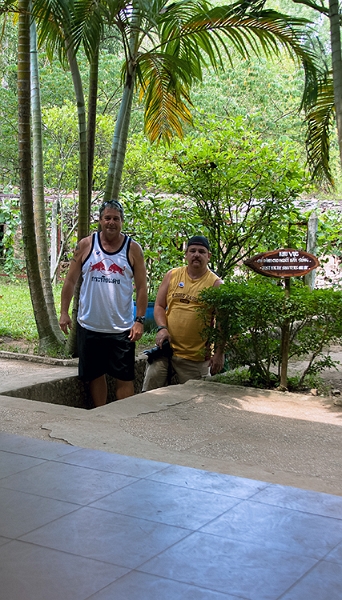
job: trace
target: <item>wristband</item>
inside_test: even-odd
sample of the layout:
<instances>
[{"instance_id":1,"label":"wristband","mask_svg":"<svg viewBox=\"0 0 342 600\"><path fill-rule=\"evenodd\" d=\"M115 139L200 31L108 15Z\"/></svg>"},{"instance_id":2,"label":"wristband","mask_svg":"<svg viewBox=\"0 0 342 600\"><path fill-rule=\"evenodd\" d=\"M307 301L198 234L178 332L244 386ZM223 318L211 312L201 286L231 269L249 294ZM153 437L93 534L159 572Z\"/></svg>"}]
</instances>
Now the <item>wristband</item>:
<instances>
[{"instance_id":1,"label":"wristband","mask_svg":"<svg viewBox=\"0 0 342 600\"><path fill-rule=\"evenodd\" d=\"M167 329L167 326L158 326L157 328L157 332L161 331L163 329Z\"/></svg>"},{"instance_id":2,"label":"wristband","mask_svg":"<svg viewBox=\"0 0 342 600\"><path fill-rule=\"evenodd\" d=\"M138 323L144 324L145 322L145 316L136 316L135 321L136 322L140 322Z\"/></svg>"}]
</instances>

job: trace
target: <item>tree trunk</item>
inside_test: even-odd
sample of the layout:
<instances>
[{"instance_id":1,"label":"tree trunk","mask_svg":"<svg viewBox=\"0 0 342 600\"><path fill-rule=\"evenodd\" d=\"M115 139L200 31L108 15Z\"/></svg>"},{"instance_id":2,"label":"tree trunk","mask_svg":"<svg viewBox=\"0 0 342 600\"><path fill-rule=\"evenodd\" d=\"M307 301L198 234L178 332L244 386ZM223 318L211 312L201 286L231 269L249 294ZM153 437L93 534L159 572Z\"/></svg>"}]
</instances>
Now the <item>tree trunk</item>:
<instances>
[{"instance_id":1,"label":"tree trunk","mask_svg":"<svg viewBox=\"0 0 342 600\"><path fill-rule=\"evenodd\" d=\"M86 237L89 233L90 218L88 188L88 159L87 136L86 116L84 96L82 82L74 50L70 47L67 52L69 64L71 70L77 103L78 115L79 139L79 176L78 231L78 240ZM72 329L68 337L66 349L69 354L75 357L77 350L76 330L77 328L77 317L80 281L76 287L73 300L72 321Z\"/></svg>"},{"instance_id":2,"label":"tree trunk","mask_svg":"<svg viewBox=\"0 0 342 600\"><path fill-rule=\"evenodd\" d=\"M18 4L19 12L18 37L18 126L19 148L20 194L20 203L22 226L22 233L27 273L32 304L39 337L39 351L45 353L62 349L61 344L51 327L39 271L39 266L34 224L32 181L31 154L30 89L30 0L19 0Z\"/></svg>"},{"instance_id":3,"label":"tree trunk","mask_svg":"<svg viewBox=\"0 0 342 600\"><path fill-rule=\"evenodd\" d=\"M134 89L134 79L130 76L126 81L121 101L120 108L115 127L112 146L110 164L107 176L104 198L104 202L113 199L117 199L120 189L122 174L126 151L132 104Z\"/></svg>"},{"instance_id":4,"label":"tree trunk","mask_svg":"<svg viewBox=\"0 0 342 600\"><path fill-rule=\"evenodd\" d=\"M97 96L98 88L99 60L99 48L98 48L92 59L90 66L90 79L89 84L88 107L88 120L87 137L88 159L88 211L90 216L91 210L91 204L93 181L93 171L94 163L95 145L96 123Z\"/></svg>"},{"instance_id":5,"label":"tree trunk","mask_svg":"<svg viewBox=\"0 0 342 600\"><path fill-rule=\"evenodd\" d=\"M45 204L44 189L43 160L42 128L41 107L40 97L39 74L37 55L37 49L36 26L33 20L30 27L30 45L31 49L30 56L31 80L31 99L33 154L33 179L34 183L33 192L34 214L39 270L46 304L52 329L60 343L64 344L64 337L60 329L56 312L50 274L49 256L47 238L47 230Z\"/></svg>"},{"instance_id":6,"label":"tree trunk","mask_svg":"<svg viewBox=\"0 0 342 600\"><path fill-rule=\"evenodd\" d=\"M59 254L58 243L58 223L57 219L58 211L58 198L53 200L53 203L51 209L51 214L50 237L50 280L55 283L57 271L57 262Z\"/></svg>"},{"instance_id":7,"label":"tree trunk","mask_svg":"<svg viewBox=\"0 0 342 600\"><path fill-rule=\"evenodd\" d=\"M131 32L127 50L128 54L126 61L126 79L114 133L112 145L110 163L107 176L104 198L105 201L118 198L121 183L122 173L126 152L129 127L130 123L136 72L136 61L137 45L139 41L139 30L140 22L139 11L134 8L134 2L131 23Z\"/></svg>"},{"instance_id":8,"label":"tree trunk","mask_svg":"<svg viewBox=\"0 0 342 600\"><path fill-rule=\"evenodd\" d=\"M340 162L342 166L342 67L341 44L340 19L339 8L339 4L338 0L329 0L329 9L330 31L331 43L332 65L333 77L334 97L334 101L336 117L338 142L339 147Z\"/></svg>"},{"instance_id":9,"label":"tree trunk","mask_svg":"<svg viewBox=\"0 0 342 600\"><path fill-rule=\"evenodd\" d=\"M290 329L289 320L290 319L286 318L282 327L281 338L281 369L280 384L279 389L282 391L287 391L287 382L288 362L289 356L290 334ZM291 278L287 277L285 279L285 298L289 298L290 294Z\"/></svg>"},{"instance_id":10,"label":"tree trunk","mask_svg":"<svg viewBox=\"0 0 342 600\"><path fill-rule=\"evenodd\" d=\"M78 240L86 237L89 233L88 187L88 162L87 133L86 118L85 103L82 82L76 57L73 48L70 46L67 51L68 59L73 81L77 104L78 116L79 140L79 187L78 234Z\"/></svg>"}]
</instances>

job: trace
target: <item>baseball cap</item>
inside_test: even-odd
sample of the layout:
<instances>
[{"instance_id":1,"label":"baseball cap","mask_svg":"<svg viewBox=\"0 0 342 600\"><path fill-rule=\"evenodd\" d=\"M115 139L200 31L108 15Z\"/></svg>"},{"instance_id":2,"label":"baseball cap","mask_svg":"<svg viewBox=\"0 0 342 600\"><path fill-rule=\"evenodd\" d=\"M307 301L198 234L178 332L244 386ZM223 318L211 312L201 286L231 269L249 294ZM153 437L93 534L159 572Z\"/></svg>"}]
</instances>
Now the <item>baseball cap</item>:
<instances>
[{"instance_id":1,"label":"baseball cap","mask_svg":"<svg viewBox=\"0 0 342 600\"><path fill-rule=\"evenodd\" d=\"M192 245L200 245L206 247L209 252L210 249L209 242L207 238L204 236L199 235L195 235L190 238L187 243L187 249Z\"/></svg>"}]
</instances>

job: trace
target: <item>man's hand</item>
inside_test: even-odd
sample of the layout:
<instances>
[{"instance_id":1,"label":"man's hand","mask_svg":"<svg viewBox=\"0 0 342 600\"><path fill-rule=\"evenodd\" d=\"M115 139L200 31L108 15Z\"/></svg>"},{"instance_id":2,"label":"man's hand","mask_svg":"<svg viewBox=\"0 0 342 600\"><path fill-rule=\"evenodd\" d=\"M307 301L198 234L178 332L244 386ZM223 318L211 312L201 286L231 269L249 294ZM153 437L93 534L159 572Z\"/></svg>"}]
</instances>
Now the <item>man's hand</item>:
<instances>
[{"instance_id":1,"label":"man's hand","mask_svg":"<svg viewBox=\"0 0 342 600\"><path fill-rule=\"evenodd\" d=\"M143 324L135 321L131 329L128 337L131 342L135 342L139 340L142 336L144 332L144 326Z\"/></svg>"},{"instance_id":2,"label":"man's hand","mask_svg":"<svg viewBox=\"0 0 342 600\"><path fill-rule=\"evenodd\" d=\"M156 335L156 345L160 347L158 348L162 348L163 342L167 339L171 344L171 337L167 329L166 328L162 328Z\"/></svg>"},{"instance_id":3,"label":"man's hand","mask_svg":"<svg viewBox=\"0 0 342 600\"><path fill-rule=\"evenodd\" d=\"M214 375L218 373L222 370L224 366L225 356L223 352L219 350L217 350L210 359L209 363L210 373L212 375Z\"/></svg>"},{"instance_id":4,"label":"man's hand","mask_svg":"<svg viewBox=\"0 0 342 600\"><path fill-rule=\"evenodd\" d=\"M61 330L67 335L71 329L72 327L72 322L70 318L68 313L63 313L60 318L59 323Z\"/></svg>"}]
</instances>

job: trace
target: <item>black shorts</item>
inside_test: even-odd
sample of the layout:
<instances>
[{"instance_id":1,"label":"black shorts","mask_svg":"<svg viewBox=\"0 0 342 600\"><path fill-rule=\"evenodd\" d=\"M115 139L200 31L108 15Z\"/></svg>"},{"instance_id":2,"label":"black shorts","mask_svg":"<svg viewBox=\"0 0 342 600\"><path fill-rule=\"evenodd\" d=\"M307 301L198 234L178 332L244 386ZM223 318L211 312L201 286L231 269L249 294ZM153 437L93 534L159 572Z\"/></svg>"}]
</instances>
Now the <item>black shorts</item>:
<instances>
[{"instance_id":1,"label":"black shorts","mask_svg":"<svg viewBox=\"0 0 342 600\"><path fill-rule=\"evenodd\" d=\"M129 330L122 333L102 333L89 330L77 324L77 340L79 359L79 378L85 381L90 381L103 375L107 374L124 381L133 381L135 376L135 343L128 340Z\"/></svg>"}]
</instances>

